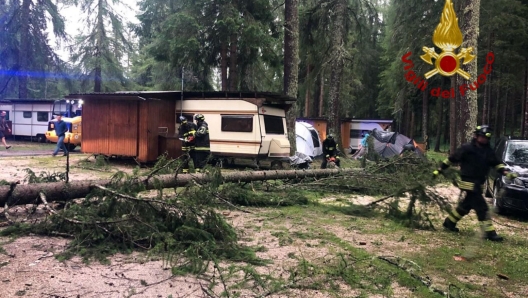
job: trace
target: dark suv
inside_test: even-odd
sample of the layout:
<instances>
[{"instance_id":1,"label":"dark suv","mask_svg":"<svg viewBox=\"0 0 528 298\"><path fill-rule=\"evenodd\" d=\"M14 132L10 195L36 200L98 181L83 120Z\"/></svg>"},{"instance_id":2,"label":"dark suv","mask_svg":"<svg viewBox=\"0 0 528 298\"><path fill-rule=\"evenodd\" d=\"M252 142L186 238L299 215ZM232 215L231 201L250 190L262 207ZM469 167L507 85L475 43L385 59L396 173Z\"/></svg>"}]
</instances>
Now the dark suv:
<instances>
[{"instance_id":1,"label":"dark suv","mask_svg":"<svg viewBox=\"0 0 528 298\"><path fill-rule=\"evenodd\" d=\"M497 213L503 213L508 209L513 209L523 211L528 211L528 139L515 139L506 137L501 139L496 143L495 152L498 158L504 162L509 170L518 174L518 178L510 179L497 173L497 171L493 169L490 170L485 188L486 196L493 198L493 204Z\"/></svg>"}]
</instances>

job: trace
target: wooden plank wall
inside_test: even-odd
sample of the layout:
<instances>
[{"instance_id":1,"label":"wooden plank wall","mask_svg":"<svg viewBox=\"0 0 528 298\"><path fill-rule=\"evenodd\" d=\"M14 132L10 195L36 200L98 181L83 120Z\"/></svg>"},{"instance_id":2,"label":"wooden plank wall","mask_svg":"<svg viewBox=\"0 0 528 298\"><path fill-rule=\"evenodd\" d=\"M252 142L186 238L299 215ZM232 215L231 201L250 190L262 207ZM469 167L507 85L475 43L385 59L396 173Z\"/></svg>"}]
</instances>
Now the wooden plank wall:
<instances>
[{"instance_id":1,"label":"wooden plank wall","mask_svg":"<svg viewBox=\"0 0 528 298\"><path fill-rule=\"evenodd\" d=\"M168 127L168 134L172 134L176 133L176 110L175 112L176 106L176 102L173 100L164 100L160 102L162 106L158 117L159 119L159 127Z\"/></svg>"},{"instance_id":2,"label":"wooden plank wall","mask_svg":"<svg viewBox=\"0 0 528 298\"><path fill-rule=\"evenodd\" d=\"M351 123L349 122L342 122L341 125L341 142L342 146L340 149L341 152L347 152L347 151L350 146L350 131Z\"/></svg>"},{"instance_id":3,"label":"wooden plank wall","mask_svg":"<svg viewBox=\"0 0 528 298\"><path fill-rule=\"evenodd\" d=\"M109 155L109 150L108 145L109 139L108 132L110 117L108 113L111 104L107 101L94 99L85 102L83 105L82 126L82 143L81 148L84 153L100 154ZM104 115L102 111L105 111Z\"/></svg>"},{"instance_id":4,"label":"wooden plank wall","mask_svg":"<svg viewBox=\"0 0 528 298\"><path fill-rule=\"evenodd\" d=\"M317 131L321 140L321 142L325 140L327 135L327 121L321 120L314 120L313 122L313 126Z\"/></svg>"},{"instance_id":5,"label":"wooden plank wall","mask_svg":"<svg viewBox=\"0 0 528 298\"><path fill-rule=\"evenodd\" d=\"M110 142L108 143L109 151L112 155L129 156L137 156L137 150L136 146L137 140L137 103L133 101L112 101L110 104L110 111L113 116L109 124L109 138Z\"/></svg>"},{"instance_id":6,"label":"wooden plank wall","mask_svg":"<svg viewBox=\"0 0 528 298\"><path fill-rule=\"evenodd\" d=\"M82 133L82 152L88 153L110 155L133 156L137 156L137 125L137 103L134 101L111 101L95 99L87 101L83 106Z\"/></svg>"}]
</instances>

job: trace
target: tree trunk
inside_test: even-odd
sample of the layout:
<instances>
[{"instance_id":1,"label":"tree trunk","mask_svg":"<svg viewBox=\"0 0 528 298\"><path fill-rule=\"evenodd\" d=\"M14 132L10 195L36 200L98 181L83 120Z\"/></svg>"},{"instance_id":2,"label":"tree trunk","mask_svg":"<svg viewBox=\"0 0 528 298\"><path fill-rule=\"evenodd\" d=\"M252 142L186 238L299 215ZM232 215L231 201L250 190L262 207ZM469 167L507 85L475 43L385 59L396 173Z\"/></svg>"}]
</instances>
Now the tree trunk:
<instances>
[{"instance_id":1,"label":"tree trunk","mask_svg":"<svg viewBox=\"0 0 528 298\"><path fill-rule=\"evenodd\" d=\"M511 121L510 126L510 135L514 137L516 125L517 105L516 100L517 102L517 94L516 92L512 98L511 99L509 112L510 110L511 114L510 121Z\"/></svg>"},{"instance_id":2,"label":"tree trunk","mask_svg":"<svg viewBox=\"0 0 528 298\"><path fill-rule=\"evenodd\" d=\"M429 107L429 103L428 90L426 89L422 94L422 100L423 104L422 109L422 134L423 142L427 142L428 136L428 122L429 112L428 114Z\"/></svg>"},{"instance_id":3,"label":"tree trunk","mask_svg":"<svg viewBox=\"0 0 528 298\"><path fill-rule=\"evenodd\" d=\"M500 136L501 135L499 122L500 120L500 113L499 113L502 107L500 97L501 86L500 83L501 79L499 78L497 81L497 90L495 99L494 118L494 131L496 136Z\"/></svg>"},{"instance_id":4,"label":"tree trunk","mask_svg":"<svg viewBox=\"0 0 528 298\"><path fill-rule=\"evenodd\" d=\"M332 40L331 63L331 68L329 95L329 111L328 115L329 123L329 132L335 135L337 144L341 144L340 127L340 98L341 82L343 73L345 53L345 43L344 38L346 33L345 30L345 11L347 8L347 4L345 0L338 0L335 7L331 40Z\"/></svg>"},{"instance_id":5,"label":"tree trunk","mask_svg":"<svg viewBox=\"0 0 528 298\"><path fill-rule=\"evenodd\" d=\"M509 88L507 88L505 93L505 97L504 104L502 107L501 114L501 127L500 132L501 130L502 134L506 135L506 118L507 112L509 105L508 94L509 96Z\"/></svg>"},{"instance_id":6,"label":"tree trunk","mask_svg":"<svg viewBox=\"0 0 528 298\"><path fill-rule=\"evenodd\" d=\"M311 97L311 86L308 84L304 84L306 85L305 88L306 88L305 93L305 106L304 117L310 117L310 113ZM306 75L306 82L309 78L311 65L309 64L307 64Z\"/></svg>"},{"instance_id":7,"label":"tree trunk","mask_svg":"<svg viewBox=\"0 0 528 298\"><path fill-rule=\"evenodd\" d=\"M223 41L221 45L221 54L220 52L221 58L221 91L228 91L228 57L227 42Z\"/></svg>"},{"instance_id":8,"label":"tree trunk","mask_svg":"<svg viewBox=\"0 0 528 298\"><path fill-rule=\"evenodd\" d=\"M492 74L486 74L486 83L484 91L483 107L482 116L482 124L486 124L490 123L489 113L490 107L490 98L491 86ZM491 52L494 38L494 32L490 32L489 36L488 37L488 51Z\"/></svg>"},{"instance_id":9,"label":"tree trunk","mask_svg":"<svg viewBox=\"0 0 528 298\"><path fill-rule=\"evenodd\" d=\"M525 64L524 85L522 103L522 118L521 116L522 127L521 136L526 137L528 137L528 84L528 58L527 56Z\"/></svg>"},{"instance_id":10,"label":"tree trunk","mask_svg":"<svg viewBox=\"0 0 528 298\"><path fill-rule=\"evenodd\" d=\"M283 93L297 99L298 87L299 59L299 30L298 7L298 0L285 0L285 20L284 29L285 33L284 40L284 85ZM295 145L296 141L295 126L295 122L297 115L297 105L295 102L287 113L286 118L288 129L288 137L290 141L291 151L291 155L294 155L296 150Z\"/></svg>"},{"instance_id":11,"label":"tree trunk","mask_svg":"<svg viewBox=\"0 0 528 298\"><path fill-rule=\"evenodd\" d=\"M232 91L237 91L238 87L237 70L237 34L231 34L230 39L230 55L229 76L229 81L230 85L229 90Z\"/></svg>"},{"instance_id":12,"label":"tree trunk","mask_svg":"<svg viewBox=\"0 0 528 298\"><path fill-rule=\"evenodd\" d=\"M10 186L0 186L0 206L4 206L9 199L8 205L20 205L34 202L41 192L45 193L49 201L60 201L86 197L92 190L95 185L106 186L110 185L111 180L107 179L100 180L91 180L74 181L69 183L61 182L17 185L10 197ZM325 169L303 170L284 170L262 171L246 171L222 173L222 179L224 183L235 182L244 182L287 179L293 179L313 177L321 178L346 173L350 174L355 172L359 173L361 169L355 168L349 168L347 169ZM183 187L194 181L201 183L206 183L211 181L211 174L197 174L180 174L176 177L172 174L162 175L152 178L144 183L145 176L139 183L145 184L147 190L156 189L159 184L163 188Z\"/></svg>"},{"instance_id":13,"label":"tree trunk","mask_svg":"<svg viewBox=\"0 0 528 298\"><path fill-rule=\"evenodd\" d=\"M318 100L319 105L318 110L318 117L323 117L324 111L324 84L325 80L324 76L324 72L325 71L321 70L320 77L319 99Z\"/></svg>"},{"instance_id":14,"label":"tree trunk","mask_svg":"<svg viewBox=\"0 0 528 298\"><path fill-rule=\"evenodd\" d=\"M450 131L449 136L449 144L450 142L449 150L449 154L454 153L457 147L457 119L458 117L457 102L456 98L451 98L450 101L450 111L449 115L450 115L449 125ZM456 77L451 77L451 87L455 89L456 91Z\"/></svg>"},{"instance_id":15,"label":"tree trunk","mask_svg":"<svg viewBox=\"0 0 528 298\"><path fill-rule=\"evenodd\" d=\"M415 114L414 109L411 110L410 127L408 137L412 139L414 138L415 126ZM411 105L410 103L409 105Z\"/></svg>"},{"instance_id":16,"label":"tree trunk","mask_svg":"<svg viewBox=\"0 0 528 298\"><path fill-rule=\"evenodd\" d=\"M440 152L441 137L442 129L444 114L443 112L444 108L444 101L441 97L438 100L438 122L436 132L436 138L434 150L436 152Z\"/></svg>"},{"instance_id":17,"label":"tree trunk","mask_svg":"<svg viewBox=\"0 0 528 298\"><path fill-rule=\"evenodd\" d=\"M23 0L22 7L20 12L21 16L20 21L20 49L18 55L18 63L19 67L18 78L18 82L19 98L28 98L28 89L27 85L28 77L28 59L30 56L30 10L31 0Z\"/></svg>"},{"instance_id":18,"label":"tree trunk","mask_svg":"<svg viewBox=\"0 0 528 298\"><path fill-rule=\"evenodd\" d=\"M98 6L97 25L98 29L96 40L97 45L96 50L96 59L94 83L94 92L102 92L102 58L101 54L103 46L103 34L104 30L103 9L103 5L102 1L99 1Z\"/></svg>"},{"instance_id":19,"label":"tree trunk","mask_svg":"<svg viewBox=\"0 0 528 298\"><path fill-rule=\"evenodd\" d=\"M473 54L475 55L475 59L466 65L462 65L462 69L469 73L471 75L470 82L476 81L478 76L477 69L478 45L478 34L480 10L480 0L466 0L464 8L462 10L464 13L464 22L461 30L464 34L464 41L461 47L466 48L473 47ZM472 137L474 130L477 125L478 103L477 90L473 90L469 89L466 93L461 102L461 106L459 110L463 116L459 124L460 130L461 142L468 142Z\"/></svg>"}]
</instances>

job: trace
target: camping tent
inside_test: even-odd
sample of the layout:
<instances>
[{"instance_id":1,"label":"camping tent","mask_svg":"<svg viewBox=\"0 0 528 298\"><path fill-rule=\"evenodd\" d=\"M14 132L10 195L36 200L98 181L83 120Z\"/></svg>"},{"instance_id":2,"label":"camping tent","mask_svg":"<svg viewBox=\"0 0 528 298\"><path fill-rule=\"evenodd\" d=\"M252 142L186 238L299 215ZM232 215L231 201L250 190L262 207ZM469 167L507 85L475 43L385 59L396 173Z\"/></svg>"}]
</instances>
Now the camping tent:
<instances>
[{"instance_id":1,"label":"camping tent","mask_svg":"<svg viewBox=\"0 0 528 298\"><path fill-rule=\"evenodd\" d=\"M369 134L373 137L374 150L381 156L385 158L389 158L394 156L399 155L403 152L405 148L409 147L414 148L414 152L420 155L424 155L421 151L414 140L409 138L408 137L397 132L390 132L382 131L375 129ZM413 145L411 146L405 146L407 145Z\"/></svg>"},{"instance_id":2,"label":"camping tent","mask_svg":"<svg viewBox=\"0 0 528 298\"><path fill-rule=\"evenodd\" d=\"M311 124L303 122L296 122L295 130L296 132L296 151L304 154L313 158L322 154L322 143L320 139L319 135L317 131Z\"/></svg>"}]
</instances>

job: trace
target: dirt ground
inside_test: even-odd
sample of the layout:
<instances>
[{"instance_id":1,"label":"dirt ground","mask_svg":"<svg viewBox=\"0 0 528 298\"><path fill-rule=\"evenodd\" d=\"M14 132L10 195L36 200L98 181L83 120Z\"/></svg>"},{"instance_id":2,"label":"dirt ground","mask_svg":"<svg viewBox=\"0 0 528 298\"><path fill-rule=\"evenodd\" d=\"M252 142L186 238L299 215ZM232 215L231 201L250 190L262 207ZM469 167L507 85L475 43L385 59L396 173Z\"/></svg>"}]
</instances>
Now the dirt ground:
<instances>
[{"instance_id":1,"label":"dirt ground","mask_svg":"<svg viewBox=\"0 0 528 298\"><path fill-rule=\"evenodd\" d=\"M71 297L215 297L205 291L211 278L212 268L203 279L189 276L173 276L169 264L158 258L152 258L143 253L121 254L111 257L109 266L94 262L86 265L78 256L61 262L55 257L67 247L69 240L59 237L42 237L34 235L13 239L0 236L0 297L52 297L56 298ZM322 246L320 240L310 239L289 239L285 242L281 240L280 232L309 232L316 229L334 234L351 247L361 249L375 256L385 255L400 251L412 252L405 241L399 241L400 234L371 234L363 232L367 227L362 227L330 224L317 227L308 227L309 220L297 222L287 217L276 227L266 214L256 211L252 214L237 211L227 211L223 212L228 221L238 230L244 244L265 247L263 251L256 253L259 257L273 261L270 265L257 267L258 273L287 278L290 269L300 263L292 256L302 256L314 262L325 262L328 255L344 251L340 247L333 245ZM14 181L23 179L25 175L24 168L30 168L34 171L61 172L64 168L66 158L37 157L33 156L21 157L0 157L0 180ZM85 162L88 156L80 154L72 156L71 180L81 180L107 178L118 170L130 172L136 166L132 163L113 164L111 170L103 170L90 167L95 161ZM260 293L264 296L274 298L285 297L336 297L322 291L305 289L285 289L277 294ZM391 297L416 297L409 289L394 282L391 286ZM338 297L357 297L362 293L339 281L337 285L343 294ZM366 205L376 198L365 196L351 196L346 199L358 205ZM32 205L11 208L10 213L20 219L25 217ZM452 198L454 202L457 198L458 190L450 185L439 189L437 191ZM343 198L329 196L319 200L324 204L343 204ZM252 291L240 289L231 297L258 297ZM465 279L474 279L481 284L494 284L493 280L485 280L480 276L470 276ZM433 238L421 247L413 248L417 250L437 245ZM34 213L34 217L45 216L45 212L40 205ZM345 215L333 216L333 221L347 221L350 217ZM214 294L222 291L221 284L213 288ZM373 298L388 297L383 295L369 295ZM443 282L442 278L437 278L437 282ZM28 216L27 221L33 220ZM513 295L508 297L521 297Z\"/></svg>"}]
</instances>

